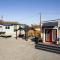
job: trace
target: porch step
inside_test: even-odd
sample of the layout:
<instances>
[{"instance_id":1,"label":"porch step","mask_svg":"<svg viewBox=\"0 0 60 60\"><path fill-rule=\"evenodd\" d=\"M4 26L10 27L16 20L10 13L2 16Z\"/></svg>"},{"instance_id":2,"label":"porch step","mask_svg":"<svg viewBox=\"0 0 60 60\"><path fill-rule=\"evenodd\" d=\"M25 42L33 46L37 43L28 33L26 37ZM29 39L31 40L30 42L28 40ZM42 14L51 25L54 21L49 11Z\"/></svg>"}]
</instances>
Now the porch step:
<instances>
[{"instance_id":1,"label":"porch step","mask_svg":"<svg viewBox=\"0 0 60 60\"><path fill-rule=\"evenodd\" d=\"M60 54L60 46L59 45L55 45L51 44L53 45L48 45L40 43L41 44L36 44L35 47L37 49L39 49L52 52Z\"/></svg>"}]
</instances>

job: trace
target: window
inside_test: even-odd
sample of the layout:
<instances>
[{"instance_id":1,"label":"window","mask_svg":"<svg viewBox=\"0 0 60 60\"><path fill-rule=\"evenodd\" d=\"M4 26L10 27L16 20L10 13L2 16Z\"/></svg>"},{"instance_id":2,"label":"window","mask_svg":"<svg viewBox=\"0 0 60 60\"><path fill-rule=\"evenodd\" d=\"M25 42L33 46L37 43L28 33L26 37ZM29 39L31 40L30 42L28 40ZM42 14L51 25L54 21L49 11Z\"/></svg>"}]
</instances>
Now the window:
<instances>
[{"instance_id":1,"label":"window","mask_svg":"<svg viewBox=\"0 0 60 60\"><path fill-rule=\"evenodd\" d=\"M1 29L3 27L1 26L0 26Z\"/></svg>"},{"instance_id":2,"label":"window","mask_svg":"<svg viewBox=\"0 0 60 60\"><path fill-rule=\"evenodd\" d=\"M10 26L6 26L5 29L10 29Z\"/></svg>"},{"instance_id":3,"label":"window","mask_svg":"<svg viewBox=\"0 0 60 60\"><path fill-rule=\"evenodd\" d=\"M46 42L50 42L50 36L51 30L49 29L45 29L45 40Z\"/></svg>"}]
</instances>

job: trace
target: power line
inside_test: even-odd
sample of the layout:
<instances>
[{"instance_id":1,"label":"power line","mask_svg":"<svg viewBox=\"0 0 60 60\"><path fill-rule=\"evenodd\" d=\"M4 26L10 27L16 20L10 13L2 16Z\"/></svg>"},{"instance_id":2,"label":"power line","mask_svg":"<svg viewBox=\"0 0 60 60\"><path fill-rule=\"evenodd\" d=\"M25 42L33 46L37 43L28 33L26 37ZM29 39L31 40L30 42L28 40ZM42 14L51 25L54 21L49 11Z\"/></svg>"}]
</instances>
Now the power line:
<instances>
[{"instance_id":1,"label":"power line","mask_svg":"<svg viewBox=\"0 0 60 60\"><path fill-rule=\"evenodd\" d=\"M29 18L27 19L32 18L40 14L38 13L31 16L27 17L23 17L23 18L19 20L23 20Z\"/></svg>"}]
</instances>

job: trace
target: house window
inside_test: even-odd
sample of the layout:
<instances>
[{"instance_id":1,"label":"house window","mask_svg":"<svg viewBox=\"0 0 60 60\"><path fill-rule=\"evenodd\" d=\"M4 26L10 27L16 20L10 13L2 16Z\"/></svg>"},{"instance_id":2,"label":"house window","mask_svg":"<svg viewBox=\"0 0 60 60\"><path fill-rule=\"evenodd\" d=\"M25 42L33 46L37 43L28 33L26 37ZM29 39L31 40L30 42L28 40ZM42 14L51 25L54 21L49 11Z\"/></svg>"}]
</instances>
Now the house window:
<instances>
[{"instance_id":1,"label":"house window","mask_svg":"<svg viewBox=\"0 0 60 60\"><path fill-rule=\"evenodd\" d=\"M1 29L3 27L1 26L0 26Z\"/></svg>"},{"instance_id":2,"label":"house window","mask_svg":"<svg viewBox=\"0 0 60 60\"><path fill-rule=\"evenodd\" d=\"M5 29L10 29L10 26L6 26Z\"/></svg>"}]
</instances>

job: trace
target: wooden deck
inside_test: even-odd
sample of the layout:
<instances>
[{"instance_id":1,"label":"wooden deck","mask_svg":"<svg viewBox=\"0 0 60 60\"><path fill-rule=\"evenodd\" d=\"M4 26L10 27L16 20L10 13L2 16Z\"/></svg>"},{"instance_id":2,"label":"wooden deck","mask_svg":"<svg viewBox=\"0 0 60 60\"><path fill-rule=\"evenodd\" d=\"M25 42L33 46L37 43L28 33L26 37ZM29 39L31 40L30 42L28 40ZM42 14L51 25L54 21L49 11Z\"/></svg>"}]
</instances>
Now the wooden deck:
<instances>
[{"instance_id":1,"label":"wooden deck","mask_svg":"<svg viewBox=\"0 0 60 60\"><path fill-rule=\"evenodd\" d=\"M36 44L35 47L37 49L39 49L52 52L60 54L60 45L51 44L47 44L39 43L40 44Z\"/></svg>"}]
</instances>

